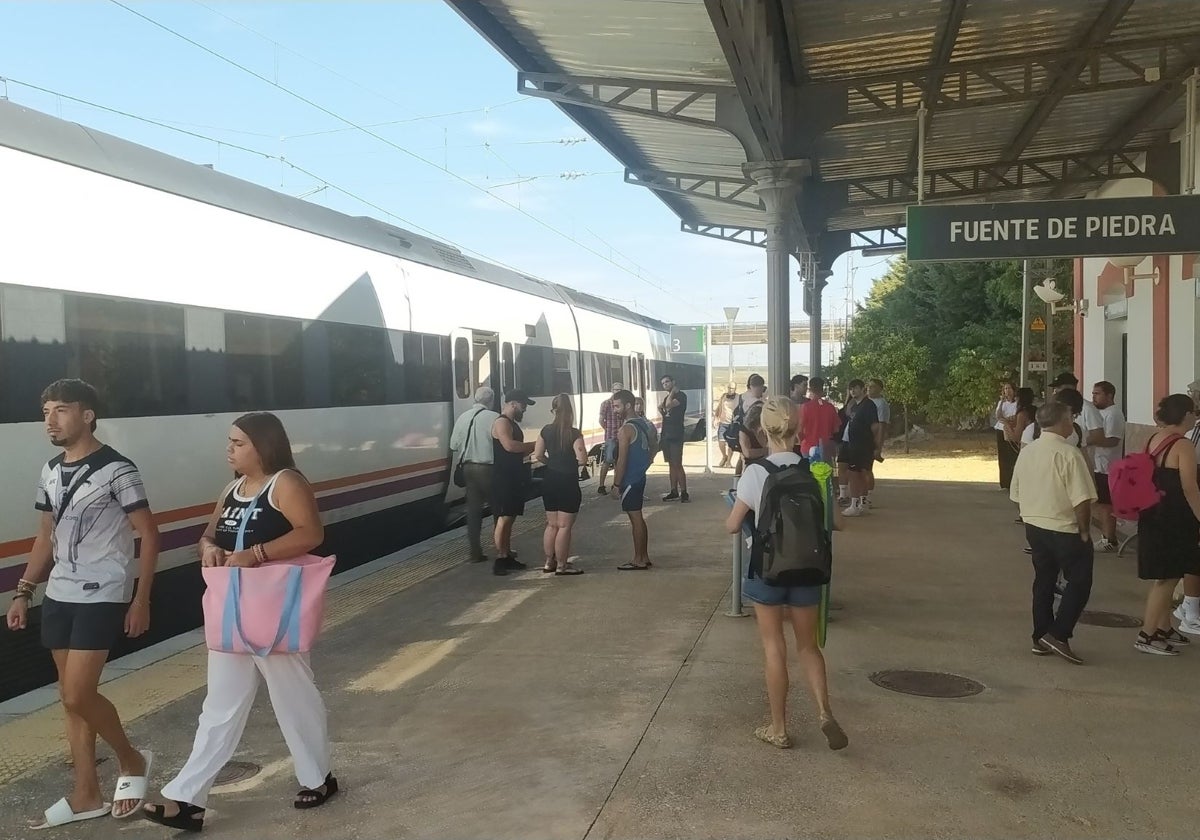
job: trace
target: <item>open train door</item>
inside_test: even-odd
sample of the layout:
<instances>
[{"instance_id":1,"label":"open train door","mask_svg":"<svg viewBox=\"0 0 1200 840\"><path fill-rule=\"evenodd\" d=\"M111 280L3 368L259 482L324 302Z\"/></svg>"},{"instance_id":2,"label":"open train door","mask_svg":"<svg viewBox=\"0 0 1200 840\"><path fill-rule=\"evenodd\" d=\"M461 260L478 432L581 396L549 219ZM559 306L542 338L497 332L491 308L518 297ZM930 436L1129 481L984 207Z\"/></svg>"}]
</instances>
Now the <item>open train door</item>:
<instances>
[{"instance_id":1,"label":"open train door","mask_svg":"<svg viewBox=\"0 0 1200 840\"><path fill-rule=\"evenodd\" d=\"M645 404L647 393L647 384L644 357L642 353L630 352L630 374L628 387L635 397L641 397Z\"/></svg>"},{"instance_id":2,"label":"open train door","mask_svg":"<svg viewBox=\"0 0 1200 840\"><path fill-rule=\"evenodd\" d=\"M495 393L493 404L487 407L498 410L501 397L499 338L497 333L463 328L451 331L453 386L452 414L448 428L452 428L455 420L474 405L474 396L477 389L482 386L490 387ZM446 499L447 504L454 504L465 499L465 490L457 487L449 480ZM450 476L456 463L455 454L451 450Z\"/></svg>"}]
</instances>

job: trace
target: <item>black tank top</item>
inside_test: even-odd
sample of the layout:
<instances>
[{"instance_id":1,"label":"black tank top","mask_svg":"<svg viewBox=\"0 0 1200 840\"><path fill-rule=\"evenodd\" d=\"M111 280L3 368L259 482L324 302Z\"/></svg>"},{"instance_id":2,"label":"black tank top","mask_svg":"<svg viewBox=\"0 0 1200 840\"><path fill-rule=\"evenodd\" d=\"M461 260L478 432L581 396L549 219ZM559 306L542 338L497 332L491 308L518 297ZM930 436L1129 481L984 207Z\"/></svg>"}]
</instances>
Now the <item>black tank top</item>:
<instances>
[{"instance_id":1,"label":"black tank top","mask_svg":"<svg viewBox=\"0 0 1200 840\"><path fill-rule=\"evenodd\" d=\"M493 437L493 481L499 482L507 486L518 486L528 483L529 475L529 469L525 462L525 453L513 453L505 450L499 439ZM523 432L520 426L509 418L502 415L500 419L510 423L513 438L520 442L524 441Z\"/></svg>"},{"instance_id":2,"label":"black tank top","mask_svg":"<svg viewBox=\"0 0 1200 840\"><path fill-rule=\"evenodd\" d=\"M245 482L244 478L238 480L225 497L213 537L218 547L226 551L236 551L237 536L247 510L253 505L254 510L245 530L243 549L248 549L255 545L272 541L292 531L294 527L271 502L275 483L281 473L277 473L266 482L257 499L241 495L239 491Z\"/></svg>"}]
</instances>

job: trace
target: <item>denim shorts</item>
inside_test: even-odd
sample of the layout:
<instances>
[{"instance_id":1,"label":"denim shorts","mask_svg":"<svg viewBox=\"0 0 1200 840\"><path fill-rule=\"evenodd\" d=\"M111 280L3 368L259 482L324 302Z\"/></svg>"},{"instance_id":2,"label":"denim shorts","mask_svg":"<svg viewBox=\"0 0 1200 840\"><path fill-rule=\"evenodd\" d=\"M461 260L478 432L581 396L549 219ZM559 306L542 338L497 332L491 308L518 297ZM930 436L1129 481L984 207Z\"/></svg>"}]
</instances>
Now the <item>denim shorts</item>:
<instances>
[{"instance_id":1,"label":"denim shorts","mask_svg":"<svg viewBox=\"0 0 1200 840\"><path fill-rule=\"evenodd\" d=\"M614 466L617 458L617 439L606 440L603 445L601 458L603 462L611 468Z\"/></svg>"},{"instance_id":2,"label":"denim shorts","mask_svg":"<svg viewBox=\"0 0 1200 840\"><path fill-rule=\"evenodd\" d=\"M784 587L772 586L757 578L744 578L742 582L742 593L745 598L755 603L770 606L813 607L819 604L821 597L821 587Z\"/></svg>"}]
</instances>

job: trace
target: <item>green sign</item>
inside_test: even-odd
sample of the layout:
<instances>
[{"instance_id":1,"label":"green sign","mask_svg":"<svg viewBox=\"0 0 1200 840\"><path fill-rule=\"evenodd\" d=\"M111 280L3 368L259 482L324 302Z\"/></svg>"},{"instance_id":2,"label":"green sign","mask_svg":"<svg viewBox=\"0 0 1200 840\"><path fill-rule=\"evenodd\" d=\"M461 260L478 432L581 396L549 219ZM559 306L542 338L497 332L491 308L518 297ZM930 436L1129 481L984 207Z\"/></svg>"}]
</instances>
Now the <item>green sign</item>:
<instances>
[{"instance_id":1,"label":"green sign","mask_svg":"<svg viewBox=\"0 0 1200 840\"><path fill-rule=\"evenodd\" d=\"M689 326L671 325L670 330L670 350L672 354L693 354L705 352L705 326Z\"/></svg>"}]
</instances>

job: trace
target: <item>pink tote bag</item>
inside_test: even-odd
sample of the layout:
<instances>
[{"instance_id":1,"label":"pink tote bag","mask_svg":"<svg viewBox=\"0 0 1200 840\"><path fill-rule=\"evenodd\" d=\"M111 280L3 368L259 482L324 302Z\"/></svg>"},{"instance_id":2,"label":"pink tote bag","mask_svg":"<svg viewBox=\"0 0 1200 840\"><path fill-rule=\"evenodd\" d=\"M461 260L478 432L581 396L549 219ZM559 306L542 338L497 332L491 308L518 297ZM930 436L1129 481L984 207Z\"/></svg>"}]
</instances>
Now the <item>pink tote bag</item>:
<instances>
[{"instance_id":1,"label":"pink tote bag","mask_svg":"<svg viewBox=\"0 0 1200 840\"><path fill-rule=\"evenodd\" d=\"M207 588L203 597L204 622L207 647L214 651L261 656L284 653L298 653L310 651L319 634L323 620L327 582L335 563L335 557L305 555L291 560L270 562L258 567L211 567L201 569Z\"/></svg>"}]
</instances>

